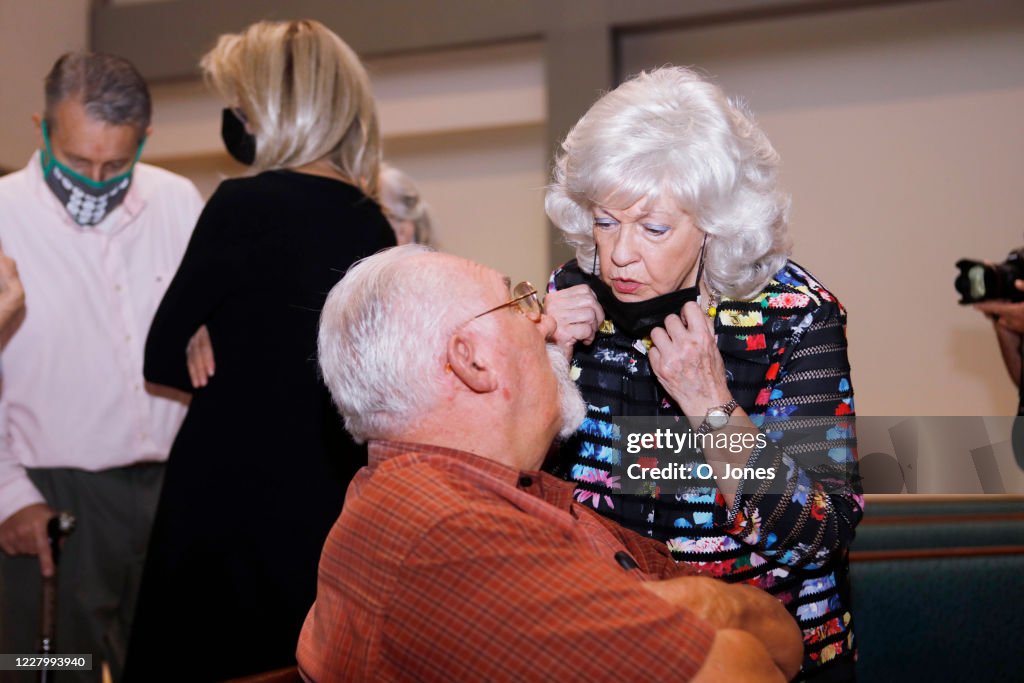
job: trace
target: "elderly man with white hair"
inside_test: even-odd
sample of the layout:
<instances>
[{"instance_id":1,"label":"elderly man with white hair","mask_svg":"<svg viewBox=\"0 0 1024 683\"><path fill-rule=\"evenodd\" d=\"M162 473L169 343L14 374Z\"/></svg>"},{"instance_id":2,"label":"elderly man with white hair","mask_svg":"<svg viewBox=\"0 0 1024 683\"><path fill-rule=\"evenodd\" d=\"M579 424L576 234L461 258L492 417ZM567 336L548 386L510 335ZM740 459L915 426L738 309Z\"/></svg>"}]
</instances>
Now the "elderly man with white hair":
<instances>
[{"instance_id":1,"label":"elderly man with white hair","mask_svg":"<svg viewBox=\"0 0 1024 683\"><path fill-rule=\"evenodd\" d=\"M384 251L357 264L329 294L321 319L319 353L324 377L353 437L369 442L370 463L354 479L321 558L317 598L304 625L297 652L301 674L310 681L598 680L642 674L650 679L784 681L798 671L802 648L798 628L778 602L759 590L690 575L673 563L664 545L627 531L573 501L573 485L538 471L555 437L573 432L583 417L583 404L568 374L564 355L545 343L556 330L528 282L511 287L509 278L473 262L412 245ZM585 645L611 639L631 646L593 650Z\"/></svg>"}]
</instances>

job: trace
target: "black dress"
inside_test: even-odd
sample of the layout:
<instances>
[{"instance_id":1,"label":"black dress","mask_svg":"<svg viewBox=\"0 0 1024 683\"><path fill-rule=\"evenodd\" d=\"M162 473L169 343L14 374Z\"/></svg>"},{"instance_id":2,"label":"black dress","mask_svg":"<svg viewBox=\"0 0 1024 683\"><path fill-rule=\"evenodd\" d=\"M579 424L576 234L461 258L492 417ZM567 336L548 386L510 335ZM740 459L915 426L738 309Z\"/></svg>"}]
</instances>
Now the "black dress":
<instances>
[{"instance_id":1,"label":"black dress","mask_svg":"<svg viewBox=\"0 0 1024 683\"><path fill-rule=\"evenodd\" d=\"M149 546L126 668L129 681L216 680L291 665L301 625L315 596L318 563L324 539L340 512L349 479L366 461L365 449L351 442L318 374L316 347L318 318L328 292L355 261L395 244L394 234L378 206L354 187L333 179L283 170L222 182L202 213L183 260L154 318L145 349L145 379L192 392L184 354L187 342L200 325L208 326L217 367L207 386L194 392L190 409L173 445Z\"/></svg>"}]
</instances>

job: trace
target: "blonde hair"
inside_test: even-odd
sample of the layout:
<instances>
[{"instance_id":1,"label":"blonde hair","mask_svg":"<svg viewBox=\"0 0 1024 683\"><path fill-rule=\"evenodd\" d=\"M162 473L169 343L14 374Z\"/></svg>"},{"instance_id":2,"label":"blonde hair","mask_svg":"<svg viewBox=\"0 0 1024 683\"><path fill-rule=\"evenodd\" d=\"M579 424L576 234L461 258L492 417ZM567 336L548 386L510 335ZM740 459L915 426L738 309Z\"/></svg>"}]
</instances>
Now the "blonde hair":
<instances>
[{"instance_id":1,"label":"blonde hair","mask_svg":"<svg viewBox=\"0 0 1024 683\"><path fill-rule=\"evenodd\" d=\"M328 161L342 176L376 199L381 154L378 119L368 76L356 53L336 34L315 20L294 20L287 22L260 21L250 26L242 33L221 35L215 47L203 57L200 64L208 80L224 99L241 109L256 140L255 170L300 166L321 160Z\"/></svg>"}]
</instances>

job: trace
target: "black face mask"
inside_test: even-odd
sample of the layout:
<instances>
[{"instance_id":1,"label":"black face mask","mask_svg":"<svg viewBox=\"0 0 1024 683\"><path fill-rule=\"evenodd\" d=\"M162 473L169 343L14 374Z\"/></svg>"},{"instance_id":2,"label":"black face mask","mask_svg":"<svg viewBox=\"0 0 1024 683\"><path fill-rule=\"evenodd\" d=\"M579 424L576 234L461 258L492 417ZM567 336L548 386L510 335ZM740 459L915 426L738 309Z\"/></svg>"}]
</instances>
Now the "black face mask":
<instances>
[{"instance_id":1,"label":"black face mask","mask_svg":"<svg viewBox=\"0 0 1024 683\"><path fill-rule=\"evenodd\" d=\"M231 156L242 164L250 165L254 163L256 155L256 138L245 129L245 122L233 108L224 108L222 114L222 126L221 135L226 149Z\"/></svg>"},{"instance_id":2,"label":"black face mask","mask_svg":"<svg viewBox=\"0 0 1024 683\"><path fill-rule=\"evenodd\" d=\"M595 294L606 315L620 331L635 339L641 339L648 336L653 328L663 326L665 318L673 314L680 314L683 307L687 302L699 300L700 293L699 284L702 278L706 240L705 236L698 258L699 262L695 285L639 302L622 302L616 297L611 289L594 273L583 273L585 280ZM597 254L595 250L594 271L597 265Z\"/></svg>"},{"instance_id":3,"label":"black face mask","mask_svg":"<svg viewBox=\"0 0 1024 683\"><path fill-rule=\"evenodd\" d=\"M584 278L595 294L606 315L616 327L628 336L635 339L641 339L647 336L653 328L663 326L666 317L673 314L680 314L684 304L690 301L697 301L699 294L699 286L688 287L647 300L636 302L623 302L616 298L612 290L597 275L584 273Z\"/></svg>"}]
</instances>

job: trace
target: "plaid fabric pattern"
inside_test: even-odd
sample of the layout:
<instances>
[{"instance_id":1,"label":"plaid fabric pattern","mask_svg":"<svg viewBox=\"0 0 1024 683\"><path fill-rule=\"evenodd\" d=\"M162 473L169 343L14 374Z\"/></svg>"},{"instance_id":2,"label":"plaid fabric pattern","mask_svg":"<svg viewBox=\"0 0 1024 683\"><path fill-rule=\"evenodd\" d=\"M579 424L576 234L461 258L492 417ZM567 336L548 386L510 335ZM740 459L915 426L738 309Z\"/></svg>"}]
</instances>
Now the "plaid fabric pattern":
<instances>
[{"instance_id":1,"label":"plaid fabric pattern","mask_svg":"<svg viewBox=\"0 0 1024 683\"><path fill-rule=\"evenodd\" d=\"M317 598L302 629L297 655L302 674L308 681L456 681L627 680L662 676L685 682L700 668L715 631L695 615L655 599L639 585L644 581L688 572L673 562L664 545L635 535L573 502L573 486L541 472L521 472L469 453L423 445L377 442L370 444L370 463L351 483L343 511L327 539L320 565Z\"/></svg>"}]
</instances>

